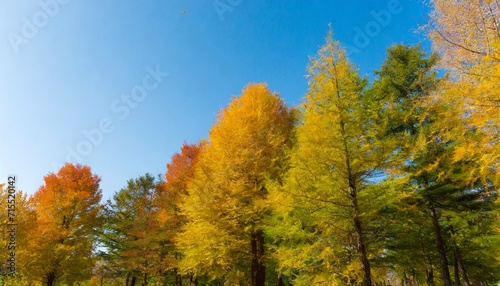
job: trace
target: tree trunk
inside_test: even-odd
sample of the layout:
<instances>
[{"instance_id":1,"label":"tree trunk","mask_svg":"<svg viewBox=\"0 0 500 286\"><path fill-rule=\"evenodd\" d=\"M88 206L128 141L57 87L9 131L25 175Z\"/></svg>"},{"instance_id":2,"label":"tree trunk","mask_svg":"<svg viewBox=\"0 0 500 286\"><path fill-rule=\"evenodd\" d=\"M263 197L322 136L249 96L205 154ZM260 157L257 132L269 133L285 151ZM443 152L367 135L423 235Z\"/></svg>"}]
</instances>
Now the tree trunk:
<instances>
[{"instance_id":1,"label":"tree trunk","mask_svg":"<svg viewBox=\"0 0 500 286\"><path fill-rule=\"evenodd\" d=\"M431 267L430 270L427 272L426 270L426 282L428 286L435 286L434 281L434 275L433 270Z\"/></svg>"},{"instance_id":2,"label":"tree trunk","mask_svg":"<svg viewBox=\"0 0 500 286\"><path fill-rule=\"evenodd\" d=\"M283 278L281 274L279 274L278 277L277 286L285 286L283 280Z\"/></svg>"},{"instance_id":3,"label":"tree trunk","mask_svg":"<svg viewBox=\"0 0 500 286\"><path fill-rule=\"evenodd\" d=\"M422 257L424 262L424 266L426 275L426 282L428 286L434 286L433 273L433 268L432 264L427 257L427 253L426 255L424 244L422 239L420 239L421 251Z\"/></svg>"},{"instance_id":4,"label":"tree trunk","mask_svg":"<svg viewBox=\"0 0 500 286\"><path fill-rule=\"evenodd\" d=\"M148 284L147 279L147 273L144 273L143 278L142 286L146 286Z\"/></svg>"},{"instance_id":5,"label":"tree trunk","mask_svg":"<svg viewBox=\"0 0 500 286\"><path fill-rule=\"evenodd\" d=\"M366 249L363 240L363 234L361 222L359 213L359 208L356 193L356 189L354 185L351 185L351 197L354 209L354 215L353 220L355 228L357 244L357 250L361 260L362 268L364 275L363 286L372 286L371 276L370 265L367 255Z\"/></svg>"},{"instance_id":6,"label":"tree trunk","mask_svg":"<svg viewBox=\"0 0 500 286\"><path fill-rule=\"evenodd\" d=\"M437 248L439 254L441 266L442 277L444 286L452 286L452 284L448 267L448 261L446 255L445 245L442 237L441 230L437 216L436 212L433 206L429 208L432 219Z\"/></svg>"},{"instance_id":7,"label":"tree trunk","mask_svg":"<svg viewBox=\"0 0 500 286\"><path fill-rule=\"evenodd\" d=\"M264 254L264 238L262 230L257 230L256 232L252 233L251 237L252 259L252 264L251 268L252 274L252 286L265 286L265 277Z\"/></svg>"},{"instance_id":8,"label":"tree trunk","mask_svg":"<svg viewBox=\"0 0 500 286\"><path fill-rule=\"evenodd\" d=\"M464 265L463 262L462 256L459 247L456 247L455 252L455 256L461 271L463 280L465 286L469 286L471 285Z\"/></svg>"},{"instance_id":9,"label":"tree trunk","mask_svg":"<svg viewBox=\"0 0 500 286\"><path fill-rule=\"evenodd\" d=\"M135 286L136 280L135 274L133 277L132 275L131 286Z\"/></svg>"},{"instance_id":10,"label":"tree trunk","mask_svg":"<svg viewBox=\"0 0 500 286\"><path fill-rule=\"evenodd\" d=\"M198 285L198 281L196 277L195 277L193 273L190 273L189 276L189 286L196 286Z\"/></svg>"},{"instance_id":11,"label":"tree trunk","mask_svg":"<svg viewBox=\"0 0 500 286\"><path fill-rule=\"evenodd\" d=\"M182 277L179 273L178 275L176 270L175 272L175 285L178 286L182 286Z\"/></svg>"},{"instance_id":12,"label":"tree trunk","mask_svg":"<svg viewBox=\"0 0 500 286\"><path fill-rule=\"evenodd\" d=\"M416 275L416 271L413 267L412 272L412 284L413 286L417 285Z\"/></svg>"},{"instance_id":13,"label":"tree trunk","mask_svg":"<svg viewBox=\"0 0 500 286\"><path fill-rule=\"evenodd\" d=\"M126 280L126 286L129 286L130 273L127 273Z\"/></svg>"},{"instance_id":14,"label":"tree trunk","mask_svg":"<svg viewBox=\"0 0 500 286\"><path fill-rule=\"evenodd\" d=\"M454 272L455 286L460 286L460 277L458 263L456 255L456 252L454 252L453 262L454 266Z\"/></svg>"},{"instance_id":15,"label":"tree trunk","mask_svg":"<svg viewBox=\"0 0 500 286\"><path fill-rule=\"evenodd\" d=\"M175 267L174 271L175 279L175 286L182 286L182 275L178 274L178 271Z\"/></svg>"},{"instance_id":16,"label":"tree trunk","mask_svg":"<svg viewBox=\"0 0 500 286\"><path fill-rule=\"evenodd\" d=\"M364 274L363 282L362 286L372 286L371 276L370 265L367 255L366 249L363 240L363 231L360 218L360 212L358 203L357 198L357 189L356 176L351 167L350 154L346 137L345 123L341 120L340 122L341 132L343 139L345 155L345 162L347 170L347 177L346 177L349 188L349 192L350 198L353 208L353 221L355 229L356 234L357 252L361 261L362 267ZM340 97L339 92L336 96Z\"/></svg>"},{"instance_id":17,"label":"tree trunk","mask_svg":"<svg viewBox=\"0 0 500 286\"><path fill-rule=\"evenodd\" d=\"M47 286L53 286L54 283L56 278L56 275L54 271L53 271L48 274L47 275Z\"/></svg>"}]
</instances>

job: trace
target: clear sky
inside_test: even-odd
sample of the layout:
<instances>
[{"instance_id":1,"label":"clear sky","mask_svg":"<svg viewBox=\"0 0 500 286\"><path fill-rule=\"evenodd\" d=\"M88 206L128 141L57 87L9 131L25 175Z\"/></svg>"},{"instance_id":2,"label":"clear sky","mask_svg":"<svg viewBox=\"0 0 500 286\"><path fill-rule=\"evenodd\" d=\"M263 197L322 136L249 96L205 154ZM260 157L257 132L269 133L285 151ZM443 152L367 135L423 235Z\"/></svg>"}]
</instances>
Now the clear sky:
<instances>
[{"instance_id":1,"label":"clear sky","mask_svg":"<svg viewBox=\"0 0 500 286\"><path fill-rule=\"evenodd\" d=\"M416 32L417 27L424 23L429 9L422 0L342 0L319 1L297 0L293 1L275 0L92 0L0 0L0 182L6 182L8 174L18 174L18 188L32 194L43 184L43 177L50 172L54 172L67 160L88 165L102 178L101 185L105 199L126 185L126 181L148 172L152 174L164 173L171 156L178 151L183 142L194 143L206 137L219 111L250 82L266 82L271 90L278 92L290 106L300 103L307 90L306 68L309 60L323 43L330 23L336 38L347 47L350 58L359 68L362 75L373 77L372 71L380 66L385 56L385 48L394 43L421 44L429 50L425 36Z\"/></svg>"}]
</instances>

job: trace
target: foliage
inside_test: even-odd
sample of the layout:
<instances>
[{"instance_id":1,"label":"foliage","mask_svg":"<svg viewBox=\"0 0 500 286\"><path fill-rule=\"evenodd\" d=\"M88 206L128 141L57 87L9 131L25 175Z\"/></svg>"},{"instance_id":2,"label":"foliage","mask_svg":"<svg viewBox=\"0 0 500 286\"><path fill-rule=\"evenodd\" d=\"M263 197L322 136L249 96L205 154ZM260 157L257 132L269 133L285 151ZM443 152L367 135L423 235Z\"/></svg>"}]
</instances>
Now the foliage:
<instances>
[{"instance_id":1,"label":"foliage","mask_svg":"<svg viewBox=\"0 0 500 286\"><path fill-rule=\"evenodd\" d=\"M101 202L100 178L87 166L67 163L57 172L44 176L44 184L32 197L21 191L16 192L17 246L16 250L18 271L15 278L2 276L2 282L10 285L71 284L106 285L181 285L186 282L190 285L371 285L385 283L411 285L481 285L498 283L500 276L499 196L500 172L500 3L494 0L433 0L430 21L424 28L433 45L433 53L428 54L419 46L393 45L387 49L387 56L371 83L360 75L331 31L308 68L309 88L302 104L292 109L264 84L250 84L219 113L207 139L193 145L183 144L166 166L165 178L148 174L132 179L102 207ZM0 212L1 245L0 258L3 262L9 257L7 212ZM7 205L7 189L0 184L0 205Z\"/></svg>"},{"instance_id":2,"label":"foliage","mask_svg":"<svg viewBox=\"0 0 500 286\"><path fill-rule=\"evenodd\" d=\"M282 146L289 144L294 121L291 113L276 93L271 93L264 84L250 84L243 91L242 95L236 98L220 113L216 123L210 132L209 141L201 154L195 171L195 175L188 188L188 195L184 197L181 207L188 220L183 233L177 238L184 256L180 266L186 274L190 272L198 276L206 275L214 279L222 279L229 285L240 283L256 283L254 279L260 279L251 274L258 272L263 275L263 267L266 262L263 232L264 223L263 219L269 208L267 203L268 189L268 182L280 180L285 158Z\"/></svg>"},{"instance_id":3,"label":"foliage","mask_svg":"<svg viewBox=\"0 0 500 286\"><path fill-rule=\"evenodd\" d=\"M94 252L96 245L96 238L102 225L102 220L100 214L102 208L100 204L101 194L99 187L100 178L91 172L89 167L67 163L56 173L51 173L44 177L45 184L33 195L32 202L36 215L34 227L27 233L29 253L25 267L30 270L28 276L51 286L55 281L70 283L87 279L91 276L90 271L94 262Z\"/></svg>"}]
</instances>

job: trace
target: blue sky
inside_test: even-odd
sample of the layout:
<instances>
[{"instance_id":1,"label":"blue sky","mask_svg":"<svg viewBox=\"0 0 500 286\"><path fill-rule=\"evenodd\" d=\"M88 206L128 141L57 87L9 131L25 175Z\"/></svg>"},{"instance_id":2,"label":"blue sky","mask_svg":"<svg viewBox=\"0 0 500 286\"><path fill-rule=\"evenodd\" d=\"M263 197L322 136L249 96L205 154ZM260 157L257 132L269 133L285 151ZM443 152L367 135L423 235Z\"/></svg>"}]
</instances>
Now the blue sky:
<instances>
[{"instance_id":1,"label":"blue sky","mask_svg":"<svg viewBox=\"0 0 500 286\"><path fill-rule=\"evenodd\" d=\"M18 188L32 194L41 186L45 175L56 170L66 160L88 165L102 178L101 187L106 199L125 185L127 180L149 172L153 174L164 173L171 156L180 149L183 142L194 143L206 137L219 111L250 82L266 82L271 89L279 93L289 105L299 104L307 90L306 68L309 60L323 43L330 23L336 38L347 47L350 58L359 68L362 75L372 77L372 71L380 66L385 56L385 48L394 43L421 44L429 50L429 44L424 36L414 31L425 22L429 8L420 0L267 1L261 0L119 0L97 1L69 0L0 0L0 175L0 182L6 182L8 174L18 174Z\"/></svg>"}]
</instances>

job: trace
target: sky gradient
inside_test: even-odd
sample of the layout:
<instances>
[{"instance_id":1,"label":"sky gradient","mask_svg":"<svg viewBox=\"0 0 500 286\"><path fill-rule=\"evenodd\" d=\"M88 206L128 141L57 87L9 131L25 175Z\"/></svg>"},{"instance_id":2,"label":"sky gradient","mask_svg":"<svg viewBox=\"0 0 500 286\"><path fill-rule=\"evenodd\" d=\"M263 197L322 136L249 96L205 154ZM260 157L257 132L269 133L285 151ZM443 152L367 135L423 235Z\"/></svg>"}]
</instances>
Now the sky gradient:
<instances>
[{"instance_id":1,"label":"sky gradient","mask_svg":"<svg viewBox=\"0 0 500 286\"><path fill-rule=\"evenodd\" d=\"M43 177L50 172L55 172L66 160L87 165L102 178L101 186L105 200L126 185L126 181L149 172L154 175L165 172L165 166L183 142L194 143L206 137L219 111L250 82L266 82L271 90L278 92L290 106L299 104L307 91L306 69L309 60L323 43L330 23L336 38L347 48L349 57L359 68L361 74L371 78L384 59L386 48L394 43L421 44L429 51L429 44L423 34L416 32L418 26L425 23L429 9L424 1L412 0L293 1L231 0L200 1L188 0L110 0L106 1L56 0L20 1L0 0L0 128L2 135L0 142L0 182L6 182L8 174L18 174L18 188L32 195L43 183Z\"/></svg>"}]
</instances>

